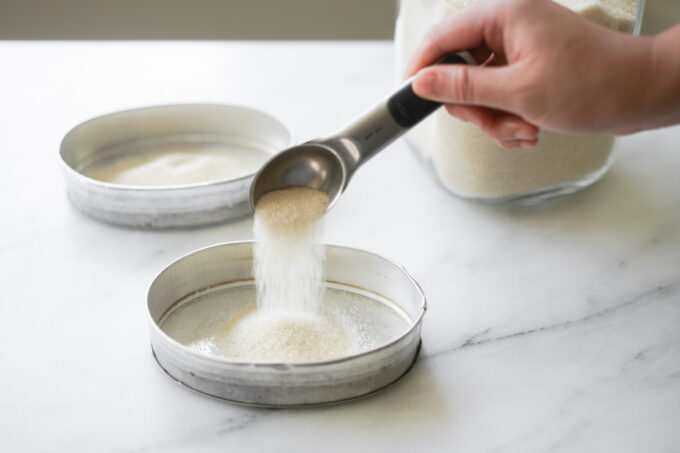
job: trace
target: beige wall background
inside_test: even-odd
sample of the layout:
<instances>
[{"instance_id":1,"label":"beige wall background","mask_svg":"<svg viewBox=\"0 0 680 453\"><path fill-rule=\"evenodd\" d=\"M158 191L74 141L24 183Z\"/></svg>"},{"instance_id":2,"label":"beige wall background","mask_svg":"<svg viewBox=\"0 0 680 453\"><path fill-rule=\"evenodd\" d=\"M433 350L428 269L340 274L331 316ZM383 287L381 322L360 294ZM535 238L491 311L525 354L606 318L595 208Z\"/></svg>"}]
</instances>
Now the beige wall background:
<instances>
[{"instance_id":1,"label":"beige wall background","mask_svg":"<svg viewBox=\"0 0 680 453\"><path fill-rule=\"evenodd\" d=\"M393 32L397 0L105 0L0 0L0 39L391 39ZM680 0L647 0L643 33L652 34L680 22Z\"/></svg>"}]
</instances>

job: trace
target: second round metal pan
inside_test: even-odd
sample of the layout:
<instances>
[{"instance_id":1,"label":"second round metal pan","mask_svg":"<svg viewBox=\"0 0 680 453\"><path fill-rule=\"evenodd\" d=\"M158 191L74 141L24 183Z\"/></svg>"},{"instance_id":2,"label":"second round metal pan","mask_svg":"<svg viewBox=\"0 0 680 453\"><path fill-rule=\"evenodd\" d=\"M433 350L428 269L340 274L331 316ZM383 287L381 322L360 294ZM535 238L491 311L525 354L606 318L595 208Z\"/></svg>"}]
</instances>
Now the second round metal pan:
<instances>
[{"instance_id":1,"label":"second round metal pan","mask_svg":"<svg viewBox=\"0 0 680 453\"><path fill-rule=\"evenodd\" d=\"M256 169L247 174L237 177L184 185L143 186L127 185L100 181L86 175L87 166L104 156L108 158L117 153L132 153L151 148L157 149L166 146L235 146L270 156L292 144L292 134L280 121L256 109L232 105L184 104L140 108L118 112L98 117L80 124L67 133L61 144L60 151L69 199L76 208L88 216L107 223L138 228L163 228L194 227L233 219L249 214L248 193Z\"/></svg>"}]
</instances>

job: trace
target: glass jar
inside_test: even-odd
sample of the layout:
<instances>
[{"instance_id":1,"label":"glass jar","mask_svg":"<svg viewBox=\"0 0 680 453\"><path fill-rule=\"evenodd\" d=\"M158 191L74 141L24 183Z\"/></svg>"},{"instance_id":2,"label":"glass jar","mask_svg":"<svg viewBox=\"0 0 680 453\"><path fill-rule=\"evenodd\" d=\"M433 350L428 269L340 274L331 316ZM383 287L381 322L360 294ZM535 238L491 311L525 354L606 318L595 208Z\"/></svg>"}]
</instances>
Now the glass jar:
<instances>
[{"instance_id":1,"label":"glass jar","mask_svg":"<svg viewBox=\"0 0 680 453\"><path fill-rule=\"evenodd\" d=\"M615 137L601 136L565 135L541 130L538 145L532 149L503 150L493 139L473 126L450 116L445 109L440 109L407 134L406 139L447 190L460 197L483 202L496 202L516 201L530 203L570 193L590 185L602 177L611 164ZM484 0L400 0L395 35L396 59L396 75L400 80L413 53L431 26L457 11ZM639 34L645 0L556 0L561 4L597 23L619 31Z\"/></svg>"}]
</instances>

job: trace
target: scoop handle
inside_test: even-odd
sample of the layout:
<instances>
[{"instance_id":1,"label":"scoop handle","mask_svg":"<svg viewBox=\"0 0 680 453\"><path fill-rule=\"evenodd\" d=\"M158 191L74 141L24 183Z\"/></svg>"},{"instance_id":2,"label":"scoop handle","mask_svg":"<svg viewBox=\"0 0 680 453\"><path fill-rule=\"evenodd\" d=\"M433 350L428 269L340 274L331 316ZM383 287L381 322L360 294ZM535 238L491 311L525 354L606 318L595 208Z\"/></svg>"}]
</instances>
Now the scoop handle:
<instances>
[{"instance_id":1,"label":"scoop handle","mask_svg":"<svg viewBox=\"0 0 680 453\"><path fill-rule=\"evenodd\" d=\"M373 156L436 110L443 104L418 97L412 90L412 78L405 82L403 86L365 112L357 119L336 133L326 138L313 141L319 144L323 144L335 150L343 162L346 170L346 183L359 167ZM474 59L466 52L461 52L448 55L434 64L475 64Z\"/></svg>"},{"instance_id":2,"label":"scoop handle","mask_svg":"<svg viewBox=\"0 0 680 453\"><path fill-rule=\"evenodd\" d=\"M412 78L406 84L388 98L387 105L390 114L395 122L406 129L413 127L440 107L442 103L421 98L414 93L412 86ZM446 56L434 64L468 64L468 61L460 54L453 53Z\"/></svg>"}]
</instances>

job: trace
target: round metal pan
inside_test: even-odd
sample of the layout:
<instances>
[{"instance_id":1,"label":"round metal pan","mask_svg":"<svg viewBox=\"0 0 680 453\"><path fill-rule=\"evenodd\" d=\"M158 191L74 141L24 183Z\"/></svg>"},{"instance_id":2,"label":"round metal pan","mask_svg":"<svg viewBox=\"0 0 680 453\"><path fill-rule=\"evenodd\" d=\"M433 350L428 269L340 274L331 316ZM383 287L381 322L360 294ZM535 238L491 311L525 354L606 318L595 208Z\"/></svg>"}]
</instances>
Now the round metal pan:
<instances>
[{"instance_id":1,"label":"round metal pan","mask_svg":"<svg viewBox=\"0 0 680 453\"><path fill-rule=\"evenodd\" d=\"M415 361L419 348L421 324L426 308L425 298L419 286L403 267L377 255L361 250L338 246L326 245L325 275L327 281L338 285L363 290L362 294L373 294L378 299L388 301L408 318L408 327L391 342L369 351L329 361L296 363L255 363L227 360L198 352L174 340L162 331L161 322L169 311L199 292L225 284L252 280L252 242L245 241L217 245L194 252L172 263L156 277L150 287L147 300L153 353L160 366L174 379L185 386L204 394L235 403L271 407L294 407L333 404L369 395L390 385L406 374Z\"/></svg>"},{"instance_id":2,"label":"round metal pan","mask_svg":"<svg viewBox=\"0 0 680 453\"><path fill-rule=\"evenodd\" d=\"M98 117L80 124L67 133L59 147L69 199L76 208L88 216L107 223L138 228L164 228L193 227L230 220L249 214L248 193L255 171L240 177L194 184L159 186L144 186L124 185L100 181L82 174L88 165L105 155L109 159L111 153L133 152L137 149L167 145L235 145L264 152L270 156L292 144L292 134L280 121L258 110L240 106L208 104L186 104L148 107L122 111Z\"/></svg>"}]
</instances>

